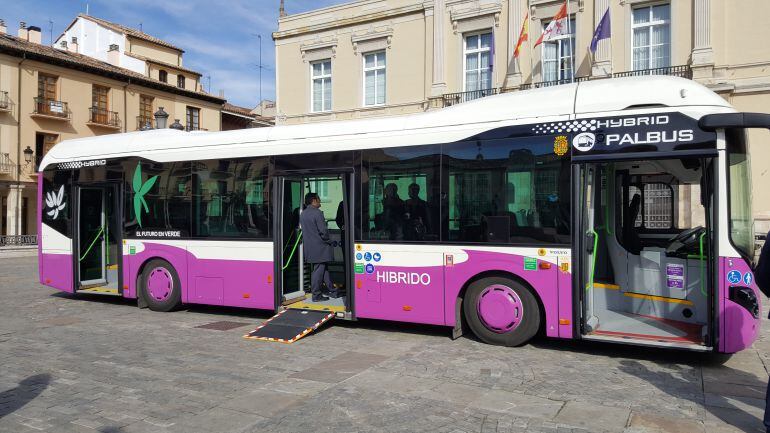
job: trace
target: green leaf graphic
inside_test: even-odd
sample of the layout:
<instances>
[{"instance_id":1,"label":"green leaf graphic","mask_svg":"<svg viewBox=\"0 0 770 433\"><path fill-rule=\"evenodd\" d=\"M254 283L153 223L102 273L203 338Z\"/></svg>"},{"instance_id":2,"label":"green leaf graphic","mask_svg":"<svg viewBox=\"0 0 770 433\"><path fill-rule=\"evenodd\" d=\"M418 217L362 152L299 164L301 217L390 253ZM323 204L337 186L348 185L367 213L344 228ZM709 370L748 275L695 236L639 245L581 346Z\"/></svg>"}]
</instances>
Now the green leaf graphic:
<instances>
[{"instance_id":1,"label":"green leaf graphic","mask_svg":"<svg viewBox=\"0 0 770 433\"><path fill-rule=\"evenodd\" d=\"M133 190L135 193L139 191L141 187L142 183L141 163L138 163L135 171L133 177Z\"/></svg>"},{"instance_id":2,"label":"green leaf graphic","mask_svg":"<svg viewBox=\"0 0 770 433\"><path fill-rule=\"evenodd\" d=\"M141 216L141 198L138 198L135 194L133 202L135 215L135 216L140 227L142 227Z\"/></svg>"},{"instance_id":3,"label":"green leaf graphic","mask_svg":"<svg viewBox=\"0 0 770 433\"><path fill-rule=\"evenodd\" d=\"M149 209L146 201L144 197L157 181L158 175L154 176L147 180L147 182L142 183L141 163L138 163L132 179L132 184L134 195L133 200L134 210L138 225L142 227L141 215L142 213L142 207L144 207L145 212L149 213Z\"/></svg>"},{"instance_id":4,"label":"green leaf graphic","mask_svg":"<svg viewBox=\"0 0 770 433\"><path fill-rule=\"evenodd\" d=\"M145 183L144 183L139 191L139 195L143 196L149 192L149 191L155 183L158 177L157 175L151 178Z\"/></svg>"}]
</instances>

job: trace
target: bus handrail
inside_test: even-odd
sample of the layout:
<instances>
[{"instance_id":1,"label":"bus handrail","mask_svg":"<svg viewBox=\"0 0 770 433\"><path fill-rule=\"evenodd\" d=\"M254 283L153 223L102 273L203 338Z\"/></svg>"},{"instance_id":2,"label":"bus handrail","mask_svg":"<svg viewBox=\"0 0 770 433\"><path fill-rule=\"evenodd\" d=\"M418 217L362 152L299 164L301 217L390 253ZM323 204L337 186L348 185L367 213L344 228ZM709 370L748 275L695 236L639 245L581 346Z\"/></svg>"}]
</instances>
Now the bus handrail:
<instances>
[{"instance_id":1,"label":"bus handrail","mask_svg":"<svg viewBox=\"0 0 770 433\"><path fill-rule=\"evenodd\" d=\"M300 229L296 232L298 233L297 238L292 249L288 258L286 261L285 265L282 267L282 271L286 270L288 267L299 244L302 237L302 233Z\"/></svg>"},{"instance_id":2,"label":"bus handrail","mask_svg":"<svg viewBox=\"0 0 770 433\"><path fill-rule=\"evenodd\" d=\"M79 262L83 260L90 252L93 247L103 232L104 230L104 226L100 226L99 230L91 243L84 254L79 258Z\"/></svg>"}]
</instances>

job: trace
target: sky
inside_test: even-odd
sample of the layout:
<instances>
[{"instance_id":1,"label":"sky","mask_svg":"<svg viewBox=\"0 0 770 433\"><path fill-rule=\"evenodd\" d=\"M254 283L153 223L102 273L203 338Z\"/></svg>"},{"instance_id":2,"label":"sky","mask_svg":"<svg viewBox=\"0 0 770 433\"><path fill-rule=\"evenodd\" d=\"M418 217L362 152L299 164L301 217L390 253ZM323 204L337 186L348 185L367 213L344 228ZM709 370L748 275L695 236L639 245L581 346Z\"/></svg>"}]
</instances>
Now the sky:
<instances>
[{"instance_id":1,"label":"sky","mask_svg":"<svg viewBox=\"0 0 770 433\"><path fill-rule=\"evenodd\" d=\"M43 44L50 44L51 27L54 41L79 13L85 13L87 8L90 15L130 27L141 28L144 32L184 49L183 66L201 72L204 88L209 89L209 75L212 93L217 94L222 90L226 99L234 104L246 107L255 107L260 99L259 60L259 34L262 42L262 75L261 90L263 99L275 100L275 53L271 33L277 29L279 0L229 0L225 1L199 0L170 1L158 0L95 0L87 1L61 0L3 0L0 9L0 19L4 20L10 34L16 35L20 21L41 27ZM287 13L292 14L348 2L352 0L285 0Z\"/></svg>"}]
</instances>

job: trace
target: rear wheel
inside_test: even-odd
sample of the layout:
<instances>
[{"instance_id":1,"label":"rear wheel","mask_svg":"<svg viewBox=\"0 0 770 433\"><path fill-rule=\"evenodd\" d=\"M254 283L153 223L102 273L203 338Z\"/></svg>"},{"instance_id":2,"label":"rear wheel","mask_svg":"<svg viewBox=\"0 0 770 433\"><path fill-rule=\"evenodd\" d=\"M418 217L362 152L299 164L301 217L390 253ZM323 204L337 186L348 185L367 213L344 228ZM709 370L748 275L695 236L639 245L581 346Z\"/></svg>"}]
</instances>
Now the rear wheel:
<instances>
[{"instance_id":1,"label":"rear wheel","mask_svg":"<svg viewBox=\"0 0 770 433\"><path fill-rule=\"evenodd\" d=\"M171 265L164 260L159 259L155 259L146 264L140 280L140 287L147 302L149 308L154 311L168 312L178 308L181 304L181 287L177 273Z\"/></svg>"},{"instance_id":2,"label":"rear wheel","mask_svg":"<svg viewBox=\"0 0 770 433\"><path fill-rule=\"evenodd\" d=\"M490 344L509 346L518 346L524 344L536 334L540 325L540 311L537 301L531 291L518 282L503 277L489 277L475 281L468 287L463 302L463 310L469 326L476 336L483 341Z\"/></svg>"}]
</instances>

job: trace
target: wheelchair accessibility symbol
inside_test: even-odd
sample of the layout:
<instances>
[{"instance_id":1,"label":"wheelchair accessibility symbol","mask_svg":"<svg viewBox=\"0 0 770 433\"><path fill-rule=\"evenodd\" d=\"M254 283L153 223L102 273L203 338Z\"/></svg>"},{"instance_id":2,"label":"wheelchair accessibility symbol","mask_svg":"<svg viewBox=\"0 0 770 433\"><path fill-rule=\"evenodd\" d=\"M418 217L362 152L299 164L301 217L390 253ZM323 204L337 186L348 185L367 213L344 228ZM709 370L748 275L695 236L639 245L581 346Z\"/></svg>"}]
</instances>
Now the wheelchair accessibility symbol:
<instances>
[{"instance_id":1,"label":"wheelchair accessibility symbol","mask_svg":"<svg viewBox=\"0 0 770 433\"><path fill-rule=\"evenodd\" d=\"M727 273L727 281L732 284L736 284L740 283L742 279L742 275L740 271L736 270L733 270Z\"/></svg>"}]
</instances>

